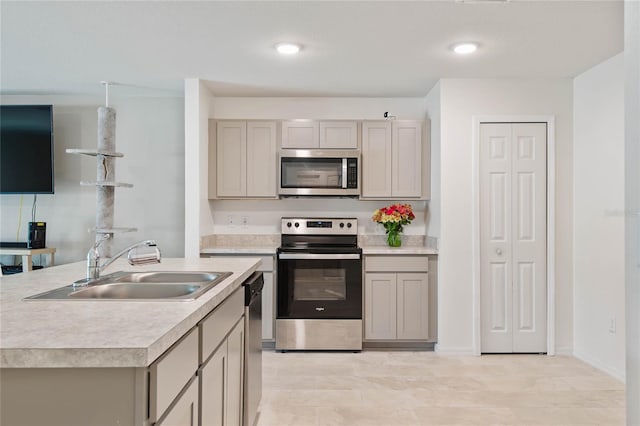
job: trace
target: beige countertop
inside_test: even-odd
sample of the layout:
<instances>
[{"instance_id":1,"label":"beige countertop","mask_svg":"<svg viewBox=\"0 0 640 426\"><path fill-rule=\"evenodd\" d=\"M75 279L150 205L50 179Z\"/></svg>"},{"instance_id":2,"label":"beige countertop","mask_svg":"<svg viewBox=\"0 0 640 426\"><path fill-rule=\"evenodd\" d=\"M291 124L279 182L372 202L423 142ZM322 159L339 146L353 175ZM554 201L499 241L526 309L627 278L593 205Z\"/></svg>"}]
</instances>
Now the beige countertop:
<instances>
[{"instance_id":1,"label":"beige countertop","mask_svg":"<svg viewBox=\"0 0 640 426\"><path fill-rule=\"evenodd\" d=\"M163 259L159 265L131 266L124 260L120 259L106 269L104 274L122 270L143 271L187 271L232 272L231 276L195 300L189 301L137 301L21 300L26 297L67 285L84 276L87 262L79 262L0 278L0 368L89 367L146 367L239 287L242 283L257 267L260 258L214 258L197 259Z\"/></svg>"},{"instance_id":2,"label":"beige countertop","mask_svg":"<svg viewBox=\"0 0 640 426\"><path fill-rule=\"evenodd\" d=\"M203 237L200 253L204 255L221 254L275 255L280 242L280 235L257 235L248 234L244 235L214 235ZM397 248L393 248L386 245L386 237L382 234L359 234L358 239L359 246L363 249L363 254L390 255L438 255L437 244L435 239L420 235L403 236L403 245Z\"/></svg>"}]
</instances>

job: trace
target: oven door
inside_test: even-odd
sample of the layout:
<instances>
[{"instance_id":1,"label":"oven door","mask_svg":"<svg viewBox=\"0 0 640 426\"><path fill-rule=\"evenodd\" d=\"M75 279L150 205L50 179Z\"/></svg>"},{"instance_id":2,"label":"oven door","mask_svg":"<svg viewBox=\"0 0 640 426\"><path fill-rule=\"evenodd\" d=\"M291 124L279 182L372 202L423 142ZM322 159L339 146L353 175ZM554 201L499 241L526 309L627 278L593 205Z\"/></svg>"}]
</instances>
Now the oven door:
<instances>
[{"instance_id":1,"label":"oven door","mask_svg":"<svg viewBox=\"0 0 640 426\"><path fill-rule=\"evenodd\" d=\"M362 319L362 266L360 253L336 253L280 252L278 258L277 319Z\"/></svg>"}]
</instances>

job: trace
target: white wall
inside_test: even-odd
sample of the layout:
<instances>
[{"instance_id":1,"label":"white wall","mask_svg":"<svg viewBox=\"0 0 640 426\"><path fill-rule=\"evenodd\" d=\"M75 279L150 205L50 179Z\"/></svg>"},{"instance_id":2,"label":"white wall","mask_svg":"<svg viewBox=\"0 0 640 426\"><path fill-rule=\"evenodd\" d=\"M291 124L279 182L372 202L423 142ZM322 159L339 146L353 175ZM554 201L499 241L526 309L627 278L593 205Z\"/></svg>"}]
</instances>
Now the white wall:
<instances>
[{"instance_id":1,"label":"white wall","mask_svg":"<svg viewBox=\"0 0 640 426\"><path fill-rule=\"evenodd\" d=\"M627 215L626 216L625 258L626 262L626 385L627 416L626 421L628 425L640 425L640 355L640 169L638 165L640 161L640 2L633 0L626 0L625 5L625 49L624 54L625 74L625 198Z\"/></svg>"},{"instance_id":2,"label":"white wall","mask_svg":"<svg viewBox=\"0 0 640 426\"><path fill-rule=\"evenodd\" d=\"M185 153L184 161L185 169L185 197L183 206L185 213L184 256L188 258L199 258L200 236L210 234L213 230L213 224L208 202L208 119L212 95L201 80L194 78L185 79L184 139Z\"/></svg>"},{"instance_id":3,"label":"white wall","mask_svg":"<svg viewBox=\"0 0 640 426\"><path fill-rule=\"evenodd\" d=\"M400 119L410 119L421 120L425 118L424 103L424 98L344 98L322 97L300 97L296 98L280 97L275 98L271 97L256 98L248 97L215 97L211 99L210 118L225 119L329 119L383 120L384 111Z\"/></svg>"},{"instance_id":4,"label":"white wall","mask_svg":"<svg viewBox=\"0 0 640 426\"><path fill-rule=\"evenodd\" d=\"M619 54L576 77L574 81L574 274L574 354L589 363L619 378L624 379L625 347L624 246L624 75L623 54ZM612 322L615 322L615 331L609 331Z\"/></svg>"},{"instance_id":5,"label":"white wall","mask_svg":"<svg viewBox=\"0 0 640 426\"><path fill-rule=\"evenodd\" d=\"M431 199L429 205L429 214L426 229L428 235L439 238L441 231L441 167L441 86L439 81L429 92L425 98L425 106L426 114L431 121Z\"/></svg>"},{"instance_id":6,"label":"white wall","mask_svg":"<svg viewBox=\"0 0 640 426\"><path fill-rule=\"evenodd\" d=\"M472 273L472 115L556 115L556 296L556 346L559 352L570 352L572 343L572 157L572 83L570 79L442 79L441 84L441 196L442 210L439 261L439 272L438 351L454 353L472 353L473 336Z\"/></svg>"},{"instance_id":7,"label":"white wall","mask_svg":"<svg viewBox=\"0 0 640 426\"><path fill-rule=\"evenodd\" d=\"M133 188L116 188L115 209L115 226L139 228L135 233L116 235L114 248L118 249L136 241L152 238L157 240L164 256L171 257L182 256L184 236L184 173L183 100L179 98L146 98L118 97L115 88L111 93L110 102L117 112L116 135L116 148L126 156L116 161L117 180L134 184ZM79 186L81 180L96 180L96 158L64 153L67 148L95 149L97 142L97 107L103 103L103 99L73 96L2 96L2 104L54 104L54 128L55 195L38 195L36 220L47 222L47 246L56 247L56 264L85 260L87 251L95 237L89 230L95 228L96 202L95 188ZM17 240L27 241L27 222L31 220L32 195L23 195L22 215L18 216L20 195L0 195L0 240L5 241L16 241L16 233L20 218L22 222ZM13 264L14 258L3 256L2 263ZM37 256L33 262L41 263Z\"/></svg>"}]
</instances>

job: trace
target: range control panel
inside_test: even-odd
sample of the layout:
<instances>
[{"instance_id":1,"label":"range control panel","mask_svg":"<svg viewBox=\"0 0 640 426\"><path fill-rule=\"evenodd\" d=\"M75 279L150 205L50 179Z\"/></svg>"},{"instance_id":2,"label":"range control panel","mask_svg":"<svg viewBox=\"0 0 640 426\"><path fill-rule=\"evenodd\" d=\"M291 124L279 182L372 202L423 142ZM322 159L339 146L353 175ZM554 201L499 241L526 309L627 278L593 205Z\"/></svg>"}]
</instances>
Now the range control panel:
<instances>
[{"instance_id":1,"label":"range control panel","mask_svg":"<svg viewBox=\"0 0 640 426\"><path fill-rule=\"evenodd\" d=\"M358 229L356 218L306 218L292 217L290 218L282 218L281 227L282 234L305 235L357 235Z\"/></svg>"}]
</instances>

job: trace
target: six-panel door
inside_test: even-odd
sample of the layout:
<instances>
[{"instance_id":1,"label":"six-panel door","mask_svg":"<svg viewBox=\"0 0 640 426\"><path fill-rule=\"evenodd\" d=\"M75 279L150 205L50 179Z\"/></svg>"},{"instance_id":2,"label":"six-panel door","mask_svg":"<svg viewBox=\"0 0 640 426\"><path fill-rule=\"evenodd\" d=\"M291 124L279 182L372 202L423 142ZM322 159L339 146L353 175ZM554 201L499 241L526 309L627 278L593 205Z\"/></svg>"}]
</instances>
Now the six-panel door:
<instances>
[{"instance_id":1,"label":"six-panel door","mask_svg":"<svg viewBox=\"0 0 640 426\"><path fill-rule=\"evenodd\" d=\"M493 123L480 125L480 249L481 295L481 352L546 352L546 123Z\"/></svg>"}]
</instances>

